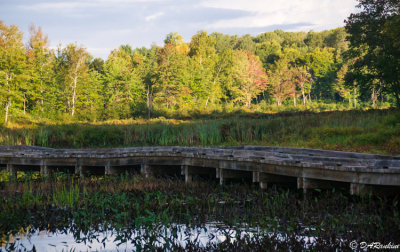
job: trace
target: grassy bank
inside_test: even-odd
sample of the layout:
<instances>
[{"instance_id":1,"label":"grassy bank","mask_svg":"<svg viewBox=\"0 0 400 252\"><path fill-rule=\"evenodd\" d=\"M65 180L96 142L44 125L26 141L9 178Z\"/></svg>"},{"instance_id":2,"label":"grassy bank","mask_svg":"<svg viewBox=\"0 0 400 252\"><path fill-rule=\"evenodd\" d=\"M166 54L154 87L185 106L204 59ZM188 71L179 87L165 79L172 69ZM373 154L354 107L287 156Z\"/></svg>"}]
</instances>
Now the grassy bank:
<instances>
[{"instance_id":1,"label":"grassy bank","mask_svg":"<svg viewBox=\"0 0 400 252\"><path fill-rule=\"evenodd\" d=\"M340 111L315 113L311 112L303 112L272 114L247 114L243 113L227 115L219 115L214 118L187 120L166 119L162 118L147 120L142 119L121 121L113 121L98 123L75 123L63 124L50 122L33 124L13 124L8 127L0 127L0 145L17 145L22 144L61 148L116 147L160 145L230 146L241 145L269 145L299 147L319 148L337 150L393 154L400 155L400 113L395 110L376 110L358 111Z\"/></svg>"},{"instance_id":2,"label":"grassy bank","mask_svg":"<svg viewBox=\"0 0 400 252\"><path fill-rule=\"evenodd\" d=\"M0 217L0 237L7 242L13 234L22 232L31 233L37 230L62 231L71 230L76 234L75 240L95 239L96 232L110 230L118 234L116 242L133 242L140 246L140 240L132 240L132 234L140 228L144 233L136 239L149 238L148 250L156 249L160 235L172 242L164 245L164 249L183 249L176 241L175 234L163 234L164 227L176 227L177 223L193 228L203 228L206 223L216 221L224 224L226 229L240 232L257 227L260 231L252 237L237 237L235 242L228 240L219 244L209 243L209 249L224 250L233 250L248 247L250 251L264 251L268 248L272 250L288 250L297 251L304 247L306 241L297 237L316 237L316 242L310 247L318 251L336 248L347 249L350 240L400 243L400 228L398 198L381 198L372 196L352 197L345 192L312 190L305 198L298 190L272 187L266 190L261 190L250 185L236 184L221 186L207 182L198 182L188 185L178 179L144 178L140 176L132 177L94 177L83 179L64 175L59 177L46 178L11 180L0 183L1 194ZM202 250L198 244L193 243L193 251Z\"/></svg>"}]
</instances>

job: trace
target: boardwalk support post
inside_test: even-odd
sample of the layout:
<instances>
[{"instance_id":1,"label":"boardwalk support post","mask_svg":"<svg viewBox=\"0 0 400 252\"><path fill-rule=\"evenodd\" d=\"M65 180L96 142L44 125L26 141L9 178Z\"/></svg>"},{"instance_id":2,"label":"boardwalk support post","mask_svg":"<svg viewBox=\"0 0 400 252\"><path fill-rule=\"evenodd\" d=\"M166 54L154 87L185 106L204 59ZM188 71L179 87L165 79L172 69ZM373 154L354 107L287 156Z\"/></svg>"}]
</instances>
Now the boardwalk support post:
<instances>
[{"instance_id":1,"label":"boardwalk support post","mask_svg":"<svg viewBox=\"0 0 400 252\"><path fill-rule=\"evenodd\" d=\"M10 175L15 176L17 175L17 171L16 167L12 164L7 164L7 168L6 168L8 173L10 173Z\"/></svg>"},{"instance_id":2,"label":"boardwalk support post","mask_svg":"<svg viewBox=\"0 0 400 252\"><path fill-rule=\"evenodd\" d=\"M43 176L48 176L49 174L49 170L47 165L43 160L40 166L40 174Z\"/></svg>"}]
</instances>

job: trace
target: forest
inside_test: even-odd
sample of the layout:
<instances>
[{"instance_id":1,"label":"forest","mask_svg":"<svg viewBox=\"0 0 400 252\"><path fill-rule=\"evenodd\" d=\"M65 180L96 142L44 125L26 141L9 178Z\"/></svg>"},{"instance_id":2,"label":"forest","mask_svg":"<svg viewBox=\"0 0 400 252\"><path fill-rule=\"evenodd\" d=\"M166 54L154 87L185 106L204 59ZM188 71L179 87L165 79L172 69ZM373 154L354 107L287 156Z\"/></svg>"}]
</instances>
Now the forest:
<instances>
[{"instance_id":1,"label":"forest","mask_svg":"<svg viewBox=\"0 0 400 252\"><path fill-rule=\"evenodd\" d=\"M387 107L399 104L399 44L395 42L398 35L399 24L398 5L388 2L383 6L364 3L365 11L350 16L346 22L346 26L319 32L285 32L279 29L254 36L248 35L240 36L198 31L187 43L179 33L168 33L163 46L153 45L149 48L133 48L129 45L123 45L111 51L107 59L93 58L84 46L74 43L52 49L47 36L40 27L31 26L29 38L25 44L21 30L15 25L8 26L0 20L0 100L2 124L14 119L44 118L54 121L98 121L135 118L168 117L175 115L188 116L201 113L228 112L239 110L258 112L288 110L305 110L323 105L324 110L382 106ZM372 11L380 18L370 19Z\"/></svg>"}]
</instances>

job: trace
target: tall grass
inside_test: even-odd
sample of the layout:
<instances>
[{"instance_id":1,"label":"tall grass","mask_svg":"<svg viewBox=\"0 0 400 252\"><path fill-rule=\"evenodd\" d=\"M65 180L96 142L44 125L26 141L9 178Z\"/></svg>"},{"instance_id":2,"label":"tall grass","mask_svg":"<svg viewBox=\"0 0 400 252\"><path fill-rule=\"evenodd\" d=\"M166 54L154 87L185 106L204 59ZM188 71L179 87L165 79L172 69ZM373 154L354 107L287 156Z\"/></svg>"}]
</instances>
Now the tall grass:
<instances>
[{"instance_id":1,"label":"tall grass","mask_svg":"<svg viewBox=\"0 0 400 252\"><path fill-rule=\"evenodd\" d=\"M78 183L74 183L72 179L72 183L67 187L64 183L64 185L62 185L60 189L54 191L52 196L53 202L57 207L68 207L73 208L77 206L79 201L80 193L80 189Z\"/></svg>"},{"instance_id":2,"label":"tall grass","mask_svg":"<svg viewBox=\"0 0 400 252\"><path fill-rule=\"evenodd\" d=\"M313 112L303 112L276 114L243 114L228 118L185 120L163 119L118 121L92 124L86 123L58 124L47 124L29 128L30 129L0 127L0 144L7 145L29 144L56 148L117 147L154 145L186 145L209 146L237 145L252 144L318 148L399 154L400 150L400 113L394 110L378 110L358 111Z\"/></svg>"}]
</instances>

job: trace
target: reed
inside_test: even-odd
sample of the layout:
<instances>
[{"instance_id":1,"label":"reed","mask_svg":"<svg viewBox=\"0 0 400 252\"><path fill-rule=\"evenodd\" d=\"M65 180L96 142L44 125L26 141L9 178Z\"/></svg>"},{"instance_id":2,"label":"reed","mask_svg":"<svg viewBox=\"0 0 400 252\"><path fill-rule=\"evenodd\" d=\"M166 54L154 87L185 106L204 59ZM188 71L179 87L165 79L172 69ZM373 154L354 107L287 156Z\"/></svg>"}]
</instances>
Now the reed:
<instances>
[{"instance_id":1,"label":"reed","mask_svg":"<svg viewBox=\"0 0 400 252\"><path fill-rule=\"evenodd\" d=\"M302 112L278 114L237 115L231 118L204 119L188 120L164 119L117 121L91 124L87 123L57 124L45 124L30 128L10 128L0 127L0 144L7 145L30 144L49 147L62 148L115 147L167 145L208 146L249 145L247 144L319 148L327 149L394 154L400 154L400 113L393 110L375 110L361 111L341 111L316 113L308 112Z\"/></svg>"}]
</instances>

